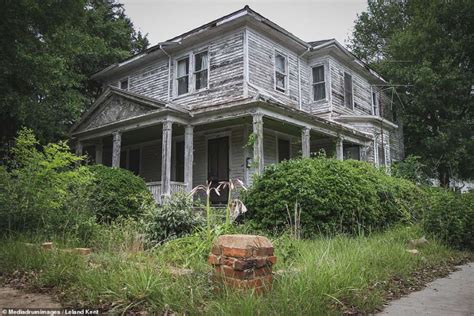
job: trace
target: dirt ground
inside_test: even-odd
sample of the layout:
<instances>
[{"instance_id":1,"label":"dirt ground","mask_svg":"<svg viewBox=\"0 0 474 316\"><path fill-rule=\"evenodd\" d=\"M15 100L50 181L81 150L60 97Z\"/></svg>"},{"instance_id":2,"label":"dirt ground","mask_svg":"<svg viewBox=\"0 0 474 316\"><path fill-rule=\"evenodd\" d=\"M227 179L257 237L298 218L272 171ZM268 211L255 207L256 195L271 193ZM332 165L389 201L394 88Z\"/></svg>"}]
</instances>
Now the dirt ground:
<instances>
[{"instance_id":1,"label":"dirt ground","mask_svg":"<svg viewBox=\"0 0 474 316\"><path fill-rule=\"evenodd\" d=\"M6 308L61 308L60 304L52 300L50 296L42 294L32 293L28 293L21 291L15 289L10 287L0 287L0 311Z\"/></svg>"}]
</instances>

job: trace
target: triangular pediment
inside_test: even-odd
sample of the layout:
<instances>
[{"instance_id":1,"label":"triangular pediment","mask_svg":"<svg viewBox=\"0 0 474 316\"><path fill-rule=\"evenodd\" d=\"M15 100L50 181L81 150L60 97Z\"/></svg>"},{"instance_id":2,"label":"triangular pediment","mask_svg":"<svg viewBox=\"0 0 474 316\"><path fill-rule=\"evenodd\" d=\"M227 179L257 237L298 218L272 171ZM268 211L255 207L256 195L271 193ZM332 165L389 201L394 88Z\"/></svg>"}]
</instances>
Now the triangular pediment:
<instances>
[{"instance_id":1,"label":"triangular pediment","mask_svg":"<svg viewBox=\"0 0 474 316\"><path fill-rule=\"evenodd\" d=\"M129 97L123 93L111 90L103 94L92 107L81 119L73 129L73 133L99 128L104 126L147 114L153 112L160 111L166 107L155 104L150 104L150 101L143 102L135 97Z\"/></svg>"}]
</instances>

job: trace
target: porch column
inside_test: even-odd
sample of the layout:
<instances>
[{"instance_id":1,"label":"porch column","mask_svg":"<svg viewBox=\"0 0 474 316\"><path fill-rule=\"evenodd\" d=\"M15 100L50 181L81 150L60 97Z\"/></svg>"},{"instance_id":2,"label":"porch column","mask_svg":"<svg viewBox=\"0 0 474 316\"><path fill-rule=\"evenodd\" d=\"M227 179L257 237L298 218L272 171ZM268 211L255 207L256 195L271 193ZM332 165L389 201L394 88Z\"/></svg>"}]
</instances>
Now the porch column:
<instances>
[{"instance_id":1,"label":"porch column","mask_svg":"<svg viewBox=\"0 0 474 316\"><path fill-rule=\"evenodd\" d=\"M102 164L103 158L103 144L101 140L100 142L96 143L95 148L95 163L98 164Z\"/></svg>"},{"instance_id":2,"label":"porch column","mask_svg":"<svg viewBox=\"0 0 474 316\"><path fill-rule=\"evenodd\" d=\"M310 129L308 128L303 128L302 133L302 157L305 158L309 158L310 156Z\"/></svg>"},{"instance_id":3,"label":"porch column","mask_svg":"<svg viewBox=\"0 0 474 316\"><path fill-rule=\"evenodd\" d=\"M163 121L162 142L162 155L161 178L161 193L163 202L170 197L171 193L171 164L172 142L172 121Z\"/></svg>"},{"instance_id":4,"label":"porch column","mask_svg":"<svg viewBox=\"0 0 474 316\"><path fill-rule=\"evenodd\" d=\"M338 137L336 141L336 159L339 160L343 160L343 139L340 137Z\"/></svg>"},{"instance_id":5,"label":"porch column","mask_svg":"<svg viewBox=\"0 0 474 316\"><path fill-rule=\"evenodd\" d=\"M118 168L120 167L120 163L121 143L121 132L117 131L113 133L113 139L112 158L112 167L114 168Z\"/></svg>"},{"instance_id":6,"label":"porch column","mask_svg":"<svg viewBox=\"0 0 474 316\"><path fill-rule=\"evenodd\" d=\"M78 140L75 148L75 152L77 156L82 156L83 154L83 144L82 142Z\"/></svg>"},{"instance_id":7,"label":"porch column","mask_svg":"<svg viewBox=\"0 0 474 316\"><path fill-rule=\"evenodd\" d=\"M264 169L264 158L263 135L263 114L259 113L255 113L257 114L253 114L253 133L255 136L255 140L253 146L254 157L253 160L256 165L255 169L257 174L261 174Z\"/></svg>"},{"instance_id":8,"label":"porch column","mask_svg":"<svg viewBox=\"0 0 474 316\"><path fill-rule=\"evenodd\" d=\"M189 193L192 189L193 183L193 126L188 125L185 127L184 154L184 180L187 185L187 190Z\"/></svg>"}]
</instances>

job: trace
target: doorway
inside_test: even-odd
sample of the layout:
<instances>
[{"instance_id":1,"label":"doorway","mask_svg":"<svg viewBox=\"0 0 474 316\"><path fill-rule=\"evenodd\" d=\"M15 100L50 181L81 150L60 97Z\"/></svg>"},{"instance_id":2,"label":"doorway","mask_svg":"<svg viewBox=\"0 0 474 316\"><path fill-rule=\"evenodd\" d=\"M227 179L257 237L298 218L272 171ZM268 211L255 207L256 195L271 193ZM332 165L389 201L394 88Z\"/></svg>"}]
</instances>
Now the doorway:
<instances>
[{"instance_id":1,"label":"doorway","mask_svg":"<svg viewBox=\"0 0 474 316\"><path fill-rule=\"evenodd\" d=\"M208 180L211 184L212 187L217 187L221 181L229 181L229 137L224 137L209 139L208 142ZM210 197L212 204L226 204L228 197L228 187L224 190L220 190L220 196L213 192L212 192Z\"/></svg>"}]
</instances>

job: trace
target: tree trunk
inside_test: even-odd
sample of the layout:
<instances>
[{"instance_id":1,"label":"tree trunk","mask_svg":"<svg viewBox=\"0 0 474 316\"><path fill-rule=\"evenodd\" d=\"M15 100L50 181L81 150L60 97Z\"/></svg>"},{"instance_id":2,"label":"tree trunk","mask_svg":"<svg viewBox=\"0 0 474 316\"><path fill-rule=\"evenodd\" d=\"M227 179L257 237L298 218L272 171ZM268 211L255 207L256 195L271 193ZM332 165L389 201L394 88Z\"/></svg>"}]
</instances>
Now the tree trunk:
<instances>
[{"instance_id":1,"label":"tree trunk","mask_svg":"<svg viewBox=\"0 0 474 316\"><path fill-rule=\"evenodd\" d=\"M444 166L440 166L439 168L438 166L438 177L440 184L441 187L445 188L449 188L450 184L450 175L449 170L448 168Z\"/></svg>"}]
</instances>

